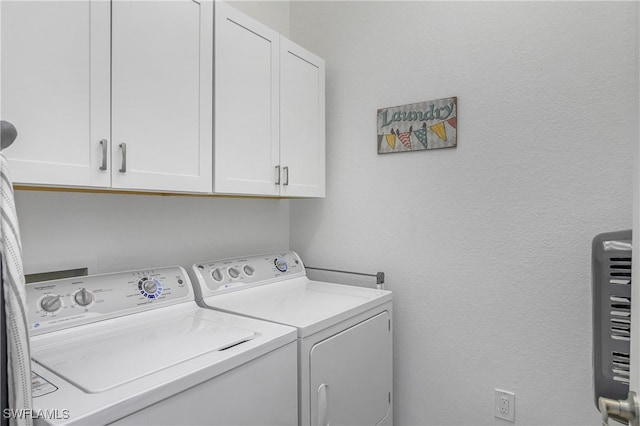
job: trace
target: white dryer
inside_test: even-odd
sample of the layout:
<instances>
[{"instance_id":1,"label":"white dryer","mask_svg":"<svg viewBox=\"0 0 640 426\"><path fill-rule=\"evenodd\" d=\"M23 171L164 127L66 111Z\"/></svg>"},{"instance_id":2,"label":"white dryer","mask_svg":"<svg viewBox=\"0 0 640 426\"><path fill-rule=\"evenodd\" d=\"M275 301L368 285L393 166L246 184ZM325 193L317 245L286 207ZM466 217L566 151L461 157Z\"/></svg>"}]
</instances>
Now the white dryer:
<instances>
[{"instance_id":1,"label":"white dryer","mask_svg":"<svg viewBox=\"0 0 640 426\"><path fill-rule=\"evenodd\" d=\"M197 263L192 267L200 287L197 296L203 306L296 327L298 331L299 424L304 425L392 425L392 293L388 291L313 281L307 278L303 263L295 252L287 252L234 258Z\"/></svg>"},{"instance_id":2,"label":"white dryer","mask_svg":"<svg viewBox=\"0 0 640 426\"><path fill-rule=\"evenodd\" d=\"M45 424L67 424L100 425L106 424L167 425L205 424L210 425L297 424L296 332L294 328L201 308L195 302L193 288L185 270L181 266L41 282L27 285L27 297L34 384L32 417Z\"/></svg>"}]
</instances>

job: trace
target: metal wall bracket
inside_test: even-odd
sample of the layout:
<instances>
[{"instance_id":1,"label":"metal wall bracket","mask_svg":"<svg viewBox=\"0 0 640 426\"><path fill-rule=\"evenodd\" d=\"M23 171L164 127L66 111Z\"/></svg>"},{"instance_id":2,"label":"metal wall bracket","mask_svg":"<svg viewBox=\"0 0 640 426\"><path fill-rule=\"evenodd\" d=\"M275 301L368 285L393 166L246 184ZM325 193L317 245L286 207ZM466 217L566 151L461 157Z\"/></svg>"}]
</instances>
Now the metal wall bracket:
<instances>
[{"instance_id":1,"label":"metal wall bracket","mask_svg":"<svg viewBox=\"0 0 640 426\"><path fill-rule=\"evenodd\" d=\"M639 426L640 408L637 395L632 391L630 391L626 400L617 400L601 397L598 400L599 409L601 413L603 426L609 426L609 419L612 418L623 423L627 422L631 426Z\"/></svg>"},{"instance_id":2,"label":"metal wall bracket","mask_svg":"<svg viewBox=\"0 0 640 426\"><path fill-rule=\"evenodd\" d=\"M317 270L321 271L330 272L349 274L362 276L375 277L376 279L377 289L384 290L385 276L384 272L377 272L376 274L372 274L340 270L321 268L305 266L306 269Z\"/></svg>"}]
</instances>

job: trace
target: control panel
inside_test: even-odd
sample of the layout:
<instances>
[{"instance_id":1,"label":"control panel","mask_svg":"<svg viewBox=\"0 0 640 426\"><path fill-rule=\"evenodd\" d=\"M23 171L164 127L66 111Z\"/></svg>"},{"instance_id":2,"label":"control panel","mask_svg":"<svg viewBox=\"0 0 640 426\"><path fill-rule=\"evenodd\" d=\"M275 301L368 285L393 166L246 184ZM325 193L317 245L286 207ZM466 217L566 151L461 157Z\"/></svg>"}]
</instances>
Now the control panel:
<instances>
[{"instance_id":1,"label":"control panel","mask_svg":"<svg viewBox=\"0 0 640 426\"><path fill-rule=\"evenodd\" d=\"M97 321L177 303L194 300L191 284L185 270L181 266L70 278L33 283L26 286L29 327L32 335Z\"/></svg>"},{"instance_id":2,"label":"control panel","mask_svg":"<svg viewBox=\"0 0 640 426\"><path fill-rule=\"evenodd\" d=\"M305 276L304 266L298 255L294 252L268 254L245 257L224 259L198 263L192 267L199 282L204 297L219 293L265 284L288 277Z\"/></svg>"}]
</instances>

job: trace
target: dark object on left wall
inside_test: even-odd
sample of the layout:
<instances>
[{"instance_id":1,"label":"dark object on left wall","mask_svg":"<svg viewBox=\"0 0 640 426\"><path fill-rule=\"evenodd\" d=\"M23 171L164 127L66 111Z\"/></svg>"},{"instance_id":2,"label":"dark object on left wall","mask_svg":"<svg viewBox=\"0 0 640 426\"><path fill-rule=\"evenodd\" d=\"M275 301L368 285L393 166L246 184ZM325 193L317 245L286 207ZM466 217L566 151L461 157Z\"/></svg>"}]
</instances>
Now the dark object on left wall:
<instances>
[{"instance_id":1,"label":"dark object on left wall","mask_svg":"<svg viewBox=\"0 0 640 426\"><path fill-rule=\"evenodd\" d=\"M14 142L17 137L17 131L14 125L9 122L2 120L0 123L0 149L4 149L10 146Z\"/></svg>"}]
</instances>

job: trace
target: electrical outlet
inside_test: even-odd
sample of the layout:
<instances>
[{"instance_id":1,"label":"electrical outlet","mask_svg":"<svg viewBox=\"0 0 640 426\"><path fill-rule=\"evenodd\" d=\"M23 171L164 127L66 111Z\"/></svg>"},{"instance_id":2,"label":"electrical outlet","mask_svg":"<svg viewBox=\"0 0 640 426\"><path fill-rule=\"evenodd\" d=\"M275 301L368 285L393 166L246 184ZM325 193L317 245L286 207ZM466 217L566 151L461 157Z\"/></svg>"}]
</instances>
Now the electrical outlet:
<instances>
[{"instance_id":1,"label":"electrical outlet","mask_svg":"<svg viewBox=\"0 0 640 426\"><path fill-rule=\"evenodd\" d=\"M513 422L515 422L515 395L514 393L497 389L494 389L494 415L495 417Z\"/></svg>"}]
</instances>

